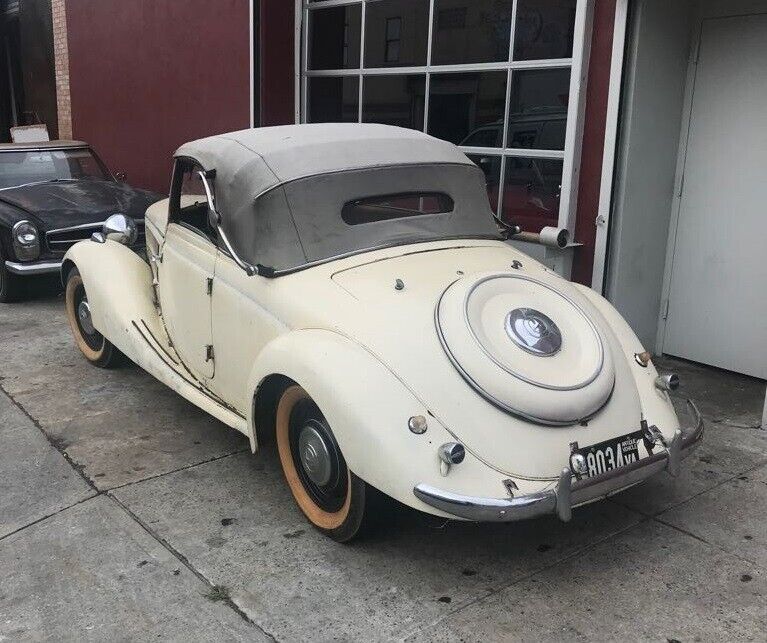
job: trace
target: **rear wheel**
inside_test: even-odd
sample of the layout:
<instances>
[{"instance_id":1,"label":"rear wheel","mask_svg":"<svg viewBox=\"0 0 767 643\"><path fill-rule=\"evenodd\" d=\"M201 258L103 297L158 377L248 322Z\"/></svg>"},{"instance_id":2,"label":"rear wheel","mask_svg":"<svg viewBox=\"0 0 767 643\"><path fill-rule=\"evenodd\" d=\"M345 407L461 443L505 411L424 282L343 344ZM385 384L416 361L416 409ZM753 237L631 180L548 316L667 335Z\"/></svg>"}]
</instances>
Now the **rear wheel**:
<instances>
[{"instance_id":1,"label":"rear wheel","mask_svg":"<svg viewBox=\"0 0 767 643\"><path fill-rule=\"evenodd\" d=\"M86 359L92 364L101 368L110 368L119 363L121 355L117 349L100 333L94 328L87 296L82 279L77 269L72 269L67 276L65 296L66 309L68 321L77 345Z\"/></svg>"},{"instance_id":2,"label":"rear wheel","mask_svg":"<svg viewBox=\"0 0 767 643\"><path fill-rule=\"evenodd\" d=\"M320 410L302 387L295 385L285 389L278 403L276 415L276 438L280 460L286 480L297 504L314 527L338 542L345 542L354 538L363 527L366 519L366 506L371 490L364 482L349 470L328 424Z\"/></svg>"}]
</instances>

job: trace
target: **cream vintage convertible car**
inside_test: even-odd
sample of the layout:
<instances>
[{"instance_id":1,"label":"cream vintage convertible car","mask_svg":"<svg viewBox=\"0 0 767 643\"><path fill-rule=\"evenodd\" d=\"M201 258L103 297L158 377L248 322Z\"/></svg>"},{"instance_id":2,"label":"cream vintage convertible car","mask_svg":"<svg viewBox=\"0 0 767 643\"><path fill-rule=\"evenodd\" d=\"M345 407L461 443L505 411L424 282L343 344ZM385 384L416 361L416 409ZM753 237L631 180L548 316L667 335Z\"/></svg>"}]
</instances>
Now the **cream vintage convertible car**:
<instances>
[{"instance_id":1,"label":"cream vintage convertible car","mask_svg":"<svg viewBox=\"0 0 767 643\"><path fill-rule=\"evenodd\" d=\"M297 504L312 524L339 542L351 539L365 522L368 502L378 491L419 510L442 517L482 521L512 521L550 513L569 521L572 508L607 496L665 470L673 474L703 435L702 419L692 403L690 427L681 427L668 396L676 376L659 376L636 336L609 303L589 288L570 283L512 247L490 209L482 172L453 145L413 131L380 125L328 124L252 129L186 143L176 152L170 197L146 210L146 258L130 248L136 228L126 216L114 215L93 238L69 249L62 267L68 317L77 345L92 364L108 367L122 353L184 397L249 438L253 450L275 438L284 475Z\"/></svg>"}]
</instances>

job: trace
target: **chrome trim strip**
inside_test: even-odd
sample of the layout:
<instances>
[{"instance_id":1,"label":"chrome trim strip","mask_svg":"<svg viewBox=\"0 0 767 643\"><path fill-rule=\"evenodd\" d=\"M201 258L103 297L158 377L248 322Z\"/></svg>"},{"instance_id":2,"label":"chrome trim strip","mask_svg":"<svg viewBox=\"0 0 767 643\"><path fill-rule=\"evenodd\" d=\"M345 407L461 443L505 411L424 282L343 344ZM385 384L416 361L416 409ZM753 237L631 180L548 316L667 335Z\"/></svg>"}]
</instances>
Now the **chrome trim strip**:
<instances>
[{"instance_id":1,"label":"chrome trim strip","mask_svg":"<svg viewBox=\"0 0 767 643\"><path fill-rule=\"evenodd\" d=\"M52 182L49 180L44 180L42 181L35 181L12 186L8 186L0 189L0 193L2 191L24 187L40 185ZM57 179L56 182L73 182L79 179ZM40 151L38 150L12 150L22 152L28 151ZM54 151L61 151L59 150L51 150Z\"/></svg>"},{"instance_id":2,"label":"chrome trim strip","mask_svg":"<svg viewBox=\"0 0 767 643\"><path fill-rule=\"evenodd\" d=\"M24 275L32 275L52 273L58 272L61 268L62 262L58 262L54 261L50 262L22 263L14 262L6 260L5 263L6 269L13 274Z\"/></svg>"},{"instance_id":3,"label":"chrome trim strip","mask_svg":"<svg viewBox=\"0 0 767 643\"><path fill-rule=\"evenodd\" d=\"M688 407L693 418L693 426L687 429L677 429L666 450L620 468L609 471L595 477L573 481L569 467L563 468L556 485L553 489L510 498L489 498L463 495L439 489L423 483L417 484L413 490L414 495L425 503L448 514L473 521L508 522L526 519L554 513L564 522L570 521L572 508L599 498L611 495L640 482L665 469L672 475L678 474L680 461L695 449L704 435L704 425L702 417L694 403L688 399Z\"/></svg>"},{"instance_id":4,"label":"chrome trim strip","mask_svg":"<svg viewBox=\"0 0 767 643\"><path fill-rule=\"evenodd\" d=\"M105 221L97 222L90 223L50 230L46 231L45 235L74 231L92 228L98 228L102 227ZM133 219L137 225L144 225L145 219Z\"/></svg>"},{"instance_id":5,"label":"chrome trim strip","mask_svg":"<svg viewBox=\"0 0 767 643\"><path fill-rule=\"evenodd\" d=\"M198 171L197 173L201 180L205 191L209 210L216 215L216 226L219 237L223 242L226 250L234 262L249 276L253 276L258 274L258 269L254 266L241 259L234 249L220 223L221 217L216 208L212 191L208 182L206 173L202 171Z\"/></svg>"}]
</instances>

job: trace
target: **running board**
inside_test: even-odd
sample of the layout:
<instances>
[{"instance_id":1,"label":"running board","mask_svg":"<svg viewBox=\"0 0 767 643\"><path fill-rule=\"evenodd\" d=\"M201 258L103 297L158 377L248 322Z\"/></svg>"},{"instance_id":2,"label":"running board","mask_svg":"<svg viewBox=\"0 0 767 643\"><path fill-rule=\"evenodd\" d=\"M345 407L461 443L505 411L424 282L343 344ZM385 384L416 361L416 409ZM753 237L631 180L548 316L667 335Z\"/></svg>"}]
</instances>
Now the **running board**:
<instances>
[{"instance_id":1,"label":"running board","mask_svg":"<svg viewBox=\"0 0 767 643\"><path fill-rule=\"evenodd\" d=\"M222 400L203 385L189 370L169 343L158 338L158 332L153 332L144 319L132 321L133 329L137 336L148 350L134 356L134 360L144 369L184 398L229 426L249 436L246 418L235 409Z\"/></svg>"}]
</instances>

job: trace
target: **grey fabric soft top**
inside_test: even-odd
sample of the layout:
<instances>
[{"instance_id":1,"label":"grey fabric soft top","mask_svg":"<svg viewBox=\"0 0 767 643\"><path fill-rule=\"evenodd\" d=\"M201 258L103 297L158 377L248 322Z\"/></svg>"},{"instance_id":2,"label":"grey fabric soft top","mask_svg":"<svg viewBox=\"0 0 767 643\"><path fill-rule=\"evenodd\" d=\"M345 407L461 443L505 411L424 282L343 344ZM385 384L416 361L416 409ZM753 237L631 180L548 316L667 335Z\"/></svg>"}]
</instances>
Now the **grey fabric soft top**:
<instances>
[{"instance_id":1,"label":"grey fabric soft top","mask_svg":"<svg viewBox=\"0 0 767 643\"><path fill-rule=\"evenodd\" d=\"M413 130L377 124L335 124L296 125L251 129L209 137L182 145L174 156L193 158L206 170L215 170L215 199L224 230L238 254L247 261L285 270L374 247L452 237L498 237L498 230L493 221L481 172L455 145ZM443 192L449 194L456 205L451 213L423 216L406 221L400 219L355 226L347 225L340 216L343 205L353 199L403 192Z\"/></svg>"}]
</instances>

